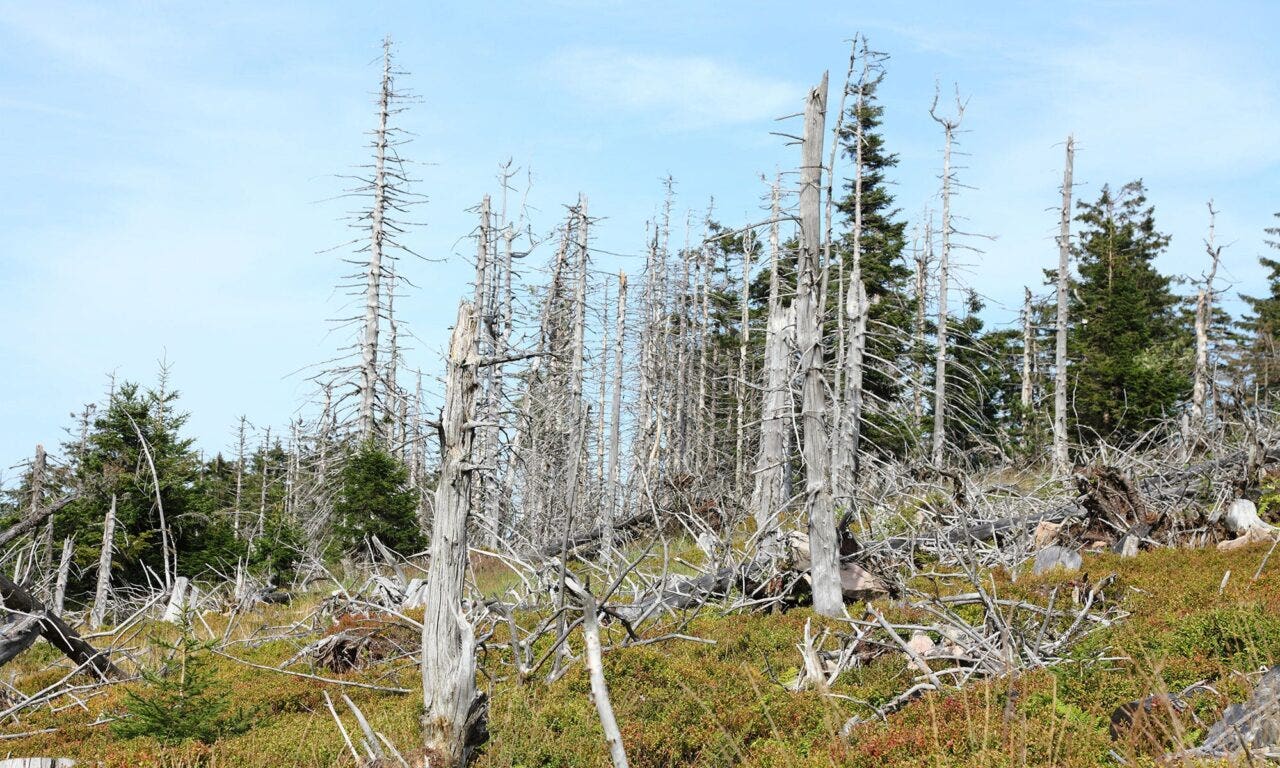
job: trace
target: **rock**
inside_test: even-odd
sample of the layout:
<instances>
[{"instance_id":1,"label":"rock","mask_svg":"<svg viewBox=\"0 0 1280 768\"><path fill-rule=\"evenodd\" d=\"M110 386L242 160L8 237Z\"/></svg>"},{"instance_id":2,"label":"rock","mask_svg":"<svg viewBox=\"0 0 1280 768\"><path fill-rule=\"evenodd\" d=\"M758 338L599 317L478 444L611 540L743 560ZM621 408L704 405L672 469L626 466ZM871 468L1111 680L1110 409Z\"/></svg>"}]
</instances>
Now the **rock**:
<instances>
[{"instance_id":1,"label":"rock","mask_svg":"<svg viewBox=\"0 0 1280 768\"><path fill-rule=\"evenodd\" d=\"M1063 524L1045 520L1038 523L1033 534L1033 548L1038 550L1053 545L1057 540L1059 534L1063 527Z\"/></svg>"},{"instance_id":2,"label":"rock","mask_svg":"<svg viewBox=\"0 0 1280 768\"><path fill-rule=\"evenodd\" d=\"M66 758L31 757L25 758L16 758L0 759L0 768L71 768L77 764L74 759Z\"/></svg>"},{"instance_id":3,"label":"rock","mask_svg":"<svg viewBox=\"0 0 1280 768\"><path fill-rule=\"evenodd\" d=\"M1116 552L1123 558L1131 558L1137 555L1139 548L1140 538L1133 534L1126 534L1117 545Z\"/></svg>"},{"instance_id":4,"label":"rock","mask_svg":"<svg viewBox=\"0 0 1280 768\"><path fill-rule=\"evenodd\" d=\"M924 632L917 630L912 633L911 638L906 642L907 647L918 656L923 657L934 649L935 645L931 638Z\"/></svg>"},{"instance_id":5,"label":"rock","mask_svg":"<svg viewBox=\"0 0 1280 768\"><path fill-rule=\"evenodd\" d=\"M881 580L866 570L853 563L842 563L840 570L840 577L842 593L845 600L854 601L864 601L888 594L888 590Z\"/></svg>"},{"instance_id":6,"label":"rock","mask_svg":"<svg viewBox=\"0 0 1280 768\"><path fill-rule=\"evenodd\" d=\"M1083 562L1079 553L1060 546L1049 546L1036 554L1032 571L1033 575L1037 576L1045 574L1055 569L1062 569L1066 571L1075 571L1079 570Z\"/></svg>"}]
</instances>

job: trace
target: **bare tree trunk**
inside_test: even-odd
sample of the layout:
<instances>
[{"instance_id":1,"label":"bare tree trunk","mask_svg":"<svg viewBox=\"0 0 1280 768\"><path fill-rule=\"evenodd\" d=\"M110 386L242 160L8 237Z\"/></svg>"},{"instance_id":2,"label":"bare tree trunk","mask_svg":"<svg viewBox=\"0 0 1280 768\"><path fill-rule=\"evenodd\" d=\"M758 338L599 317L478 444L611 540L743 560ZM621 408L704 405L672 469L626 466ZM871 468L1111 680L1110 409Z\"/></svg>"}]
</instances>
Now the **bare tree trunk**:
<instances>
[{"instance_id":1,"label":"bare tree trunk","mask_svg":"<svg viewBox=\"0 0 1280 768\"><path fill-rule=\"evenodd\" d=\"M788 461L786 445L790 407L789 384L791 343L794 339L794 308L781 306L778 270L780 258L779 226L780 216L780 182L775 180L771 192L772 201L769 238L770 250L770 281L764 357L765 384L761 413L761 430L751 507L757 530L757 539L767 547L775 544L778 513L791 494L786 482Z\"/></svg>"},{"instance_id":2,"label":"bare tree trunk","mask_svg":"<svg viewBox=\"0 0 1280 768\"><path fill-rule=\"evenodd\" d=\"M804 113L800 197L801 243L796 300L797 336L803 375L803 452L806 468L806 503L811 553L811 575L815 611L826 616L842 616L844 608L839 576L839 555L830 484L830 456L825 418L827 413L826 383L823 370L822 327L823 308L821 255L822 251L821 224L822 143L825 131L827 77L825 72L821 83L809 92Z\"/></svg>"},{"instance_id":3,"label":"bare tree trunk","mask_svg":"<svg viewBox=\"0 0 1280 768\"><path fill-rule=\"evenodd\" d=\"M610 425L610 447L607 512L603 525L602 545L606 553L612 552L614 545L614 523L619 516L620 492L620 444L624 371L625 332L627 297L627 277L625 272L619 272L614 357L614 373Z\"/></svg>"},{"instance_id":4,"label":"bare tree trunk","mask_svg":"<svg viewBox=\"0 0 1280 768\"><path fill-rule=\"evenodd\" d=\"M471 732L480 730L486 698L476 690L475 632L462 611L463 584L468 553L467 533L473 471L472 458L473 426L477 392L477 321L471 304L463 300L459 308L446 363L445 402L441 417L441 473L436 493L422 633L422 677L424 690L423 743L432 765L447 768L465 765L472 746L467 742Z\"/></svg>"},{"instance_id":5,"label":"bare tree trunk","mask_svg":"<svg viewBox=\"0 0 1280 768\"><path fill-rule=\"evenodd\" d=\"M932 439L932 462L939 467L943 464L946 441L945 421L946 415L946 386L948 315L947 302L949 286L950 240L953 228L950 210L952 177L951 158L954 133L963 118L964 106L957 96L957 115L953 118L941 118L936 111L938 96L935 92L935 98L929 114L943 127L945 136L944 163L942 177L942 247L939 262L939 281L937 335L937 346L935 368L934 409L934 425Z\"/></svg>"},{"instance_id":6,"label":"bare tree trunk","mask_svg":"<svg viewBox=\"0 0 1280 768\"><path fill-rule=\"evenodd\" d=\"M111 499L111 504L104 520L103 537L98 566L94 601L91 609L89 625L92 629L97 629L103 626L106 614L107 603L110 585L112 557L113 553L117 498L113 492Z\"/></svg>"},{"instance_id":7,"label":"bare tree trunk","mask_svg":"<svg viewBox=\"0 0 1280 768\"><path fill-rule=\"evenodd\" d=\"M239 420L238 429L237 451L233 515L233 529L235 538L239 539L241 534L240 530L242 510L244 463L245 459L246 439L246 417L242 415Z\"/></svg>"},{"instance_id":8,"label":"bare tree trunk","mask_svg":"<svg viewBox=\"0 0 1280 768\"><path fill-rule=\"evenodd\" d=\"M1054 469L1056 477L1065 478L1070 474L1070 461L1067 434L1067 339L1069 315L1068 287L1069 283L1070 231L1074 154L1074 136L1067 137L1060 219L1060 232L1058 237L1059 261L1057 280L1057 307L1055 353L1055 384L1053 438Z\"/></svg>"},{"instance_id":9,"label":"bare tree trunk","mask_svg":"<svg viewBox=\"0 0 1280 768\"><path fill-rule=\"evenodd\" d=\"M46 469L46 453L42 444L37 444L31 470L29 514L36 514L43 504L44 480ZM53 520L50 516L40 536L39 556L42 564L46 567L52 562L52 538Z\"/></svg>"},{"instance_id":10,"label":"bare tree trunk","mask_svg":"<svg viewBox=\"0 0 1280 768\"><path fill-rule=\"evenodd\" d=\"M927 209L923 220L924 230L924 246L915 251L915 321L913 331L913 348L920 353L921 359L913 376L915 388L913 399L913 408L914 422L917 426L923 424L924 412L926 367L923 361L925 346L926 314L927 306L927 275L932 252L932 218Z\"/></svg>"},{"instance_id":11,"label":"bare tree trunk","mask_svg":"<svg viewBox=\"0 0 1280 768\"><path fill-rule=\"evenodd\" d=\"M370 235L369 258L366 275L365 302L361 344L359 435L363 441L377 438L376 408L376 386L378 379L378 344L382 296L381 281L383 274L384 219L387 205L387 189L386 160L388 145L388 124L392 94L392 76L389 37L384 42L383 73L379 98L379 125L374 134L375 156L373 187L374 200L370 217Z\"/></svg>"},{"instance_id":12,"label":"bare tree trunk","mask_svg":"<svg viewBox=\"0 0 1280 768\"><path fill-rule=\"evenodd\" d=\"M616 768L627 768L628 762L621 735L612 706L602 664L601 642L599 632L596 603L594 597L587 593L583 597L583 630L592 699L597 711L609 748L612 765Z\"/></svg>"},{"instance_id":13,"label":"bare tree trunk","mask_svg":"<svg viewBox=\"0 0 1280 768\"><path fill-rule=\"evenodd\" d=\"M1211 260L1211 266L1204 283L1197 293L1195 320L1195 360L1191 417L1191 429L1194 440L1204 428L1206 415L1206 404L1211 383L1209 359L1209 329L1212 319L1214 289L1213 284L1219 264L1222 248L1215 243L1216 213L1211 200L1208 204L1210 219L1208 235L1205 242L1206 252Z\"/></svg>"},{"instance_id":14,"label":"bare tree trunk","mask_svg":"<svg viewBox=\"0 0 1280 768\"><path fill-rule=\"evenodd\" d=\"M1029 287L1024 287L1023 328L1023 342L1020 402L1024 427L1030 423L1034 392L1033 388L1034 344L1032 308L1032 295Z\"/></svg>"},{"instance_id":15,"label":"bare tree trunk","mask_svg":"<svg viewBox=\"0 0 1280 768\"><path fill-rule=\"evenodd\" d=\"M750 337L750 313L749 298L750 278L755 247L754 232L748 231L744 236L741 283L739 296L740 312L738 371L735 386L736 414L735 481L734 487L737 501L740 505L745 499L746 475L746 402L749 389L747 379L748 352Z\"/></svg>"},{"instance_id":16,"label":"bare tree trunk","mask_svg":"<svg viewBox=\"0 0 1280 768\"><path fill-rule=\"evenodd\" d=\"M58 567L52 603L52 609L55 615L59 615L63 613L65 595L73 550L73 539L69 537L65 539Z\"/></svg>"}]
</instances>

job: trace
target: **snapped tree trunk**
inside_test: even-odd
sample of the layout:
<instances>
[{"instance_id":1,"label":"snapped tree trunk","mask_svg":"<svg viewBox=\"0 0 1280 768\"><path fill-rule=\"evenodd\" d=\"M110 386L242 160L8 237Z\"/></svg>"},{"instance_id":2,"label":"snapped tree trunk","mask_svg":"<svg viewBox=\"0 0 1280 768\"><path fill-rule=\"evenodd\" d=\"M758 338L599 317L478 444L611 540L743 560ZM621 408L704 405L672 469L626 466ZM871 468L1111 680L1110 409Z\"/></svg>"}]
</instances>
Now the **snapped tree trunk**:
<instances>
[{"instance_id":1,"label":"snapped tree trunk","mask_svg":"<svg viewBox=\"0 0 1280 768\"><path fill-rule=\"evenodd\" d=\"M97 577L94 600L90 615L89 626L94 629L100 628L104 623L110 586L110 575L114 543L114 534L117 497L112 493L111 504L104 520L103 538L97 572Z\"/></svg>"},{"instance_id":2,"label":"snapped tree trunk","mask_svg":"<svg viewBox=\"0 0 1280 768\"><path fill-rule=\"evenodd\" d=\"M441 472L436 491L427 582L426 606L422 626L422 676L424 692L423 743L432 765L450 768L464 765L484 729L485 696L476 690L475 632L463 613L462 600L467 554L467 530L474 468L471 462L479 360L477 353L477 321L470 303L463 300L460 304L446 363L445 403L440 422L441 444Z\"/></svg>"}]
</instances>

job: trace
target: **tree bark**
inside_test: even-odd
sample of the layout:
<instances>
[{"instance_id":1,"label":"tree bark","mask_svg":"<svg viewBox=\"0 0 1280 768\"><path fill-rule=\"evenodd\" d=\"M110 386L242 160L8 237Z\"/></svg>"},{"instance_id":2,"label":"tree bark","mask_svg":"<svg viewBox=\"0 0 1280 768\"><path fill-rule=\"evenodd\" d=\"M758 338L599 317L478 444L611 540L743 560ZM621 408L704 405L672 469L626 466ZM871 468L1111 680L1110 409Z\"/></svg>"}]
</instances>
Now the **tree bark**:
<instances>
[{"instance_id":1,"label":"tree bark","mask_svg":"<svg viewBox=\"0 0 1280 768\"><path fill-rule=\"evenodd\" d=\"M1067 435L1067 339L1069 316L1068 288L1069 282L1070 231L1074 150L1074 136L1067 137L1060 217L1060 232L1058 237L1059 261L1057 280L1057 307L1055 353L1055 378L1053 440L1054 472L1060 478L1066 478L1070 471L1070 462Z\"/></svg>"},{"instance_id":2,"label":"tree bark","mask_svg":"<svg viewBox=\"0 0 1280 768\"><path fill-rule=\"evenodd\" d=\"M370 232L369 259L366 269L365 302L361 342L359 434L364 441L377 438L376 405L376 388L379 377L378 364L378 339L380 330L385 222L388 186L385 166L388 146L388 125L392 96L391 43L388 37L384 42L383 71L378 104L379 125L374 134L374 176L372 188L374 199L370 215Z\"/></svg>"},{"instance_id":3,"label":"tree bark","mask_svg":"<svg viewBox=\"0 0 1280 768\"><path fill-rule=\"evenodd\" d=\"M464 577L467 560L467 530L474 467L472 463L473 425L477 392L477 321L470 303L462 301L459 308L446 363L445 402L441 417L441 473L436 492L427 581L427 593L422 632L422 676L424 692L423 743L432 764L448 768L465 765L477 727L483 718L484 696L476 691L475 637L473 629L462 611Z\"/></svg>"},{"instance_id":4,"label":"tree bark","mask_svg":"<svg viewBox=\"0 0 1280 768\"><path fill-rule=\"evenodd\" d=\"M827 410L826 383L823 368L822 325L824 297L822 293L821 235L822 143L824 138L828 79L825 72L821 83L809 92L805 107L799 208L802 230L796 306L797 336L803 374L803 453L806 469L806 506L812 558L812 581L815 611L825 616L842 616L844 609L839 577L839 554L830 483L830 454L826 420Z\"/></svg>"},{"instance_id":5,"label":"tree bark","mask_svg":"<svg viewBox=\"0 0 1280 768\"><path fill-rule=\"evenodd\" d=\"M114 531L116 519L117 496L113 493L111 499L111 504L104 520L103 536L97 572L97 577L94 600L90 614L89 626L93 629L97 629L103 626L106 614L108 596L110 585L110 575L114 543Z\"/></svg>"},{"instance_id":6,"label":"tree bark","mask_svg":"<svg viewBox=\"0 0 1280 768\"><path fill-rule=\"evenodd\" d=\"M6 608L21 613L38 615L40 624L40 633L48 642L75 662L91 669L104 679L119 679L123 676L106 655L81 638L79 634L49 610L22 587L0 572L0 595Z\"/></svg>"},{"instance_id":7,"label":"tree bark","mask_svg":"<svg viewBox=\"0 0 1280 768\"><path fill-rule=\"evenodd\" d=\"M609 747L611 760L614 768L627 768L628 762L621 735L612 706L602 664L601 642L599 632L596 603L591 593L583 593L583 630L590 681L591 697L596 709Z\"/></svg>"}]
</instances>

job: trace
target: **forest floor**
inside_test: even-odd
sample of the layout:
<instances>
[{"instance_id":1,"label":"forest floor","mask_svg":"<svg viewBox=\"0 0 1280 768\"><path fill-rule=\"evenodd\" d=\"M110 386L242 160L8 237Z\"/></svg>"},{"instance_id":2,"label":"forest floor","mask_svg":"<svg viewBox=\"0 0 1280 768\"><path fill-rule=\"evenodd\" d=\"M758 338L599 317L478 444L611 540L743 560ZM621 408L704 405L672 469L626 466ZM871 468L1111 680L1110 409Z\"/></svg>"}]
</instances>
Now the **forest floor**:
<instances>
[{"instance_id":1,"label":"forest floor","mask_svg":"<svg viewBox=\"0 0 1280 768\"><path fill-rule=\"evenodd\" d=\"M1074 646L1069 663L923 696L886 719L857 726L847 741L838 734L844 722L908 688L916 673L898 653L843 673L828 694L791 692L784 686L800 669L799 643L806 621L826 624L805 608L774 614L714 615L710 607L684 631L709 643L676 639L606 652L603 666L632 766L1088 766L1118 764L1110 751L1127 755L1131 764L1151 764L1155 747L1114 743L1107 729L1118 705L1209 678L1219 695L1200 694L1170 731L1171 740L1193 745L1226 703L1247 697L1255 671L1280 659L1280 558L1270 561L1256 580L1252 578L1267 550L1264 546L1237 551L1161 549L1126 560L1110 554L1087 556L1083 571L1095 581L1111 573L1118 578L1107 594L1131 615ZM77 702L66 697L4 724L0 755L70 757L105 766L338 766L354 764L321 692L338 699L339 687L213 656L214 686L226 686L235 705L253 711L254 727L206 746L196 742L165 746L148 737L120 740L102 720L123 713L126 686L117 685ZM482 687L490 692L490 741L475 764L483 767L606 766L609 758L581 662L554 683L517 684L501 662L502 638L493 637L494 650L481 655ZM376 729L408 754L417 740L421 685L411 659L400 658L340 678L409 689L409 694L343 687ZM312 614L326 593L317 592L288 606L264 606L240 619L225 650L250 663L274 668L298 652L298 640L255 641ZM30 694L66 674L56 651L42 641L4 668L5 683ZM1082 573L1035 577L998 570L985 575L1000 597L1044 600L1053 586L1082 578ZM121 644L146 649L145 635L175 636L173 625L152 623ZM198 634L222 636L227 618L209 612L195 624ZM877 605L897 622L913 618L886 598ZM912 586L946 590L922 577Z\"/></svg>"}]
</instances>

